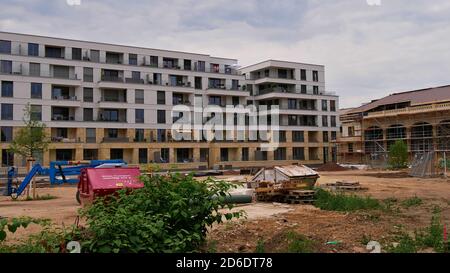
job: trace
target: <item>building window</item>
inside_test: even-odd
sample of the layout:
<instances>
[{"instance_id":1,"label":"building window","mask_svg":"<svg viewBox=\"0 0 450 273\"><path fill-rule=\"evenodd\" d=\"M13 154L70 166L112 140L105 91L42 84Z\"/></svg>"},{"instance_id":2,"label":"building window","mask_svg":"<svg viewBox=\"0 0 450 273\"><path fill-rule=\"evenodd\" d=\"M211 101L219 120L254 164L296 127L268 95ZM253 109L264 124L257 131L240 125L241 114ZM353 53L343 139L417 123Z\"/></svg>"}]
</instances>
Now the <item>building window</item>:
<instances>
[{"instance_id":1,"label":"building window","mask_svg":"<svg viewBox=\"0 0 450 273\"><path fill-rule=\"evenodd\" d=\"M30 109L31 114L30 115L30 119L36 121L41 121L42 119L42 106L40 105L31 105L31 111Z\"/></svg>"},{"instance_id":2,"label":"building window","mask_svg":"<svg viewBox=\"0 0 450 273\"><path fill-rule=\"evenodd\" d=\"M135 80L141 80L141 73L138 71L132 71L132 79Z\"/></svg>"},{"instance_id":3,"label":"building window","mask_svg":"<svg viewBox=\"0 0 450 273\"><path fill-rule=\"evenodd\" d=\"M336 110L336 101L332 100L330 100L330 111L335 112Z\"/></svg>"},{"instance_id":4,"label":"building window","mask_svg":"<svg viewBox=\"0 0 450 273\"><path fill-rule=\"evenodd\" d=\"M286 160L286 148L279 148L274 151L274 159L277 160Z\"/></svg>"},{"instance_id":5,"label":"building window","mask_svg":"<svg viewBox=\"0 0 450 273\"><path fill-rule=\"evenodd\" d=\"M348 151L349 153L353 153L354 151L354 147L353 143L348 143Z\"/></svg>"},{"instance_id":6,"label":"building window","mask_svg":"<svg viewBox=\"0 0 450 273\"><path fill-rule=\"evenodd\" d=\"M249 148L242 148L242 156L241 160L244 161L249 161Z\"/></svg>"},{"instance_id":7,"label":"building window","mask_svg":"<svg viewBox=\"0 0 450 273\"><path fill-rule=\"evenodd\" d=\"M292 134L292 141L295 142L304 142L304 131L293 131Z\"/></svg>"},{"instance_id":8,"label":"building window","mask_svg":"<svg viewBox=\"0 0 450 273\"><path fill-rule=\"evenodd\" d=\"M286 142L286 131L279 131L279 141L282 142Z\"/></svg>"},{"instance_id":9,"label":"building window","mask_svg":"<svg viewBox=\"0 0 450 273\"><path fill-rule=\"evenodd\" d=\"M157 142L166 142L166 130L164 129L157 129Z\"/></svg>"},{"instance_id":10,"label":"building window","mask_svg":"<svg viewBox=\"0 0 450 273\"><path fill-rule=\"evenodd\" d=\"M158 56L150 56L150 66L153 67L158 67Z\"/></svg>"},{"instance_id":11,"label":"building window","mask_svg":"<svg viewBox=\"0 0 450 273\"><path fill-rule=\"evenodd\" d=\"M333 141L337 140L337 132L336 131L332 131L331 134L331 140Z\"/></svg>"},{"instance_id":12,"label":"building window","mask_svg":"<svg viewBox=\"0 0 450 273\"><path fill-rule=\"evenodd\" d=\"M100 62L100 54L99 50L90 50L90 60L93 62Z\"/></svg>"},{"instance_id":13,"label":"building window","mask_svg":"<svg viewBox=\"0 0 450 273\"><path fill-rule=\"evenodd\" d=\"M303 94L307 94L307 85L301 85L301 93Z\"/></svg>"},{"instance_id":14,"label":"building window","mask_svg":"<svg viewBox=\"0 0 450 273\"><path fill-rule=\"evenodd\" d=\"M304 148L302 147L294 147L293 150L293 159L296 160L305 160L305 155Z\"/></svg>"},{"instance_id":15,"label":"building window","mask_svg":"<svg viewBox=\"0 0 450 273\"><path fill-rule=\"evenodd\" d=\"M144 148L140 148L142 149L139 149L139 164L147 164L148 162L148 150Z\"/></svg>"},{"instance_id":16,"label":"building window","mask_svg":"<svg viewBox=\"0 0 450 273\"><path fill-rule=\"evenodd\" d=\"M82 49L80 48L72 48L72 60L82 60Z\"/></svg>"},{"instance_id":17,"label":"building window","mask_svg":"<svg viewBox=\"0 0 450 273\"><path fill-rule=\"evenodd\" d=\"M4 126L0 128L0 142L11 142L13 137L13 128L11 127L4 127Z\"/></svg>"},{"instance_id":18,"label":"building window","mask_svg":"<svg viewBox=\"0 0 450 273\"><path fill-rule=\"evenodd\" d=\"M347 132L349 137L351 137L355 136L355 131L353 126L351 126L347 128Z\"/></svg>"},{"instance_id":19,"label":"building window","mask_svg":"<svg viewBox=\"0 0 450 273\"><path fill-rule=\"evenodd\" d=\"M205 72L206 70L206 65L205 61L198 61L198 62L194 64L194 70L202 72Z\"/></svg>"},{"instance_id":20,"label":"building window","mask_svg":"<svg viewBox=\"0 0 450 273\"><path fill-rule=\"evenodd\" d=\"M295 99L288 99L288 109L297 109L297 100Z\"/></svg>"},{"instance_id":21,"label":"building window","mask_svg":"<svg viewBox=\"0 0 450 273\"><path fill-rule=\"evenodd\" d=\"M96 149L84 149L83 152L83 160L98 160L98 150Z\"/></svg>"},{"instance_id":22,"label":"building window","mask_svg":"<svg viewBox=\"0 0 450 273\"><path fill-rule=\"evenodd\" d=\"M7 74L12 74L12 61L5 60L1 60L0 63L0 73Z\"/></svg>"},{"instance_id":23,"label":"building window","mask_svg":"<svg viewBox=\"0 0 450 273\"><path fill-rule=\"evenodd\" d=\"M39 45L35 43L29 43L28 46L28 55L31 56L39 56Z\"/></svg>"},{"instance_id":24,"label":"building window","mask_svg":"<svg viewBox=\"0 0 450 273\"><path fill-rule=\"evenodd\" d=\"M129 65L138 65L138 58L137 54L129 54Z\"/></svg>"},{"instance_id":25,"label":"building window","mask_svg":"<svg viewBox=\"0 0 450 273\"><path fill-rule=\"evenodd\" d=\"M145 142L144 133L144 129L135 129L135 137L134 141L137 142Z\"/></svg>"},{"instance_id":26,"label":"building window","mask_svg":"<svg viewBox=\"0 0 450 273\"><path fill-rule=\"evenodd\" d=\"M5 149L3 149L2 152L2 167L6 167L13 166L14 164L14 154L11 152Z\"/></svg>"},{"instance_id":27,"label":"building window","mask_svg":"<svg viewBox=\"0 0 450 273\"><path fill-rule=\"evenodd\" d=\"M322 100L322 111L328 111L328 105L327 100Z\"/></svg>"},{"instance_id":28,"label":"building window","mask_svg":"<svg viewBox=\"0 0 450 273\"><path fill-rule=\"evenodd\" d=\"M318 95L319 93L319 87L317 86L313 86L313 93L314 95Z\"/></svg>"},{"instance_id":29,"label":"building window","mask_svg":"<svg viewBox=\"0 0 450 273\"><path fill-rule=\"evenodd\" d=\"M73 150L69 149L57 149L56 152L56 161L69 161L73 160Z\"/></svg>"},{"instance_id":30,"label":"building window","mask_svg":"<svg viewBox=\"0 0 450 273\"><path fill-rule=\"evenodd\" d=\"M83 91L83 101L86 102L93 102L93 88L84 88Z\"/></svg>"},{"instance_id":31,"label":"building window","mask_svg":"<svg viewBox=\"0 0 450 273\"><path fill-rule=\"evenodd\" d=\"M318 82L319 80L318 71L313 71L313 80L314 82Z\"/></svg>"},{"instance_id":32,"label":"building window","mask_svg":"<svg viewBox=\"0 0 450 273\"><path fill-rule=\"evenodd\" d=\"M209 104L212 105L216 105L220 106L222 105L221 98L222 97L216 96L210 96L209 99Z\"/></svg>"},{"instance_id":33,"label":"building window","mask_svg":"<svg viewBox=\"0 0 450 273\"><path fill-rule=\"evenodd\" d=\"M0 40L0 53L5 54L11 54L11 41L4 40Z\"/></svg>"},{"instance_id":34,"label":"building window","mask_svg":"<svg viewBox=\"0 0 450 273\"><path fill-rule=\"evenodd\" d=\"M170 152L169 148L161 148L160 153L160 161L162 161L162 163L166 163L170 162Z\"/></svg>"},{"instance_id":35,"label":"building window","mask_svg":"<svg viewBox=\"0 0 450 273\"><path fill-rule=\"evenodd\" d=\"M185 59L184 62L184 64L183 69L186 70L191 70L191 60L189 60Z\"/></svg>"},{"instance_id":36,"label":"building window","mask_svg":"<svg viewBox=\"0 0 450 273\"><path fill-rule=\"evenodd\" d=\"M165 124L166 122L166 114L165 110L157 110L157 123L160 124Z\"/></svg>"},{"instance_id":37,"label":"building window","mask_svg":"<svg viewBox=\"0 0 450 273\"><path fill-rule=\"evenodd\" d=\"M165 105L166 104L165 97L165 91L157 91L157 104L161 105Z\"/></svg>"},{"instance_id":38,"label":"building window","mask_svg":"<svg viewBox=\"0 0 450 273\"><path fill-rule=\"evenodd\" d=\"M30 97L33 99L42 99L42 83L31 83L31 93Z\"/></svg>"},{"instance_id":39,"label":"building window","mask_svg":"<svg viewBox=\"0 0 450 273\"><path fill-rule=\"evenodd\" d=\"M83 111L83 120L86 121L93 121L93 108L84 108Z\"/></svg>"},{"instance_id":40,"label":"building window","mask_svg":"<svg viewBox=\"0 0 450 273\"><path fill-rule=\"evenodd\" d=\"M1 120L13 120L13 104L1 104Z\"/></svg>"},{"instance_id":41,"label":"building window","mask_svg":"<svg viewBox=\"0 0 450 273\"><path fill-rule=\"evenodd\" d=\"M33 76L40 77L41 73L40 75L40 64L38 63L30 63L29 68L29 72L30 76Z\"/></svg>"},{"instance_id":42,"label":"building window","mask_svg":"<svg viewBox=\"0 0 450 273\"><path fill-rule=\"evenodd\" d=\"M324 143L328 143L329 141L329 135L327 131L324 131L323 134L323 141Z\"/></svg>"},{"instance_id":43,"label":"building window","mask_svg":"<svg viewBox=\"0 0 450 273\"><path fill-rule=\"evenodd\" d=\"M144 123L144 109L135 109L135 123Z\"/></svg>"},{"instance_id":44,"label":"building window","mask_svg":"<svg viewBox=\"0 0 450 273\"><path fill-rule=\"evenodd\" d=\"M89 68L85 67L83 70L83 78L84 82L93 82L93 68Z\"/></svg>"},{"instance_id":45,"label":"building window","mask_svg":"<svg viewBox=\"0 0 450 273\"><path fill-rule=\"evenodd\" d=\"M336 127L337 126L336 117L337 116L331 116L331 120L330 124L331 122L331 127Z\"/></svg>"},{"instance_id":46,"label":"building window","mask_svg":"<svg viewBox=\"0 0 450 273\"><path fill-rule=\"evenodd\" d=\"M328 116L322 116L322 126L324 127L328 127Z\"/></svg>"},{"instance_id":47,"label":"building window","mask_svg":"<svg viewBox=\"0 0 450 273\"><path fill-rule=\"evenodd\" d=\"M111 149L110 152L110 159L113 160L123 160L123 149Z\"/></svg>"},{"instance_id":48,"label":"building window","mask_svg":"<svg viewBox=\"0 0 450 273\"><path fill-rule=\"evenodd\" d=\"M135 89L135 104L144 104L144 90L137 89L136 91Z\"/></svg>"},{"instance_id":49,"label":"building window","mask_svg":"<svg viewBox=\"0 0 450 273\"><path fill-rule=\"evenodd\" d=\"M96 143L96 128L86 128L86 143Z\"/></svg>"},{"instance_id":50,"label":"building window","mask_svg":"<svg viewBox=\"0 0 450 273\"><path fill-rule=\"evenodd\" d=\"M1 97L13 97L13 82L9 81L2 81L1 84Z\"/></svg>"},{"instance_id":51,"label":"building window","mask_svg":"<svg viewBox=\"0 0 450 273\"><path fill-rule=\"evenodd\" d=\"M228 148L221 148L220 151L220 157L222 162L224 162L228 161L229 157L228 150Z\"/></svg>"},{"instance_id":52,"label":"building window","mask_svg":"<svg viewBox=\"0 0 450 273\"><path fill-rule=\"evenodd\" d=\"M301 69L300 72L301 76L300 74L301 77L299 78L303 81L306 81L307 80L306 71L305 69Z\"/></svg>"},{"instance_id":53,"label":"building window","mask_svg":"<svg viewBox=\"0 0 450 273\"><path fill-rule=\"evenodd\" d=\"M200 77L195 77L195 89L202 89L202 78Z\"/></svg>"}]
</instances>

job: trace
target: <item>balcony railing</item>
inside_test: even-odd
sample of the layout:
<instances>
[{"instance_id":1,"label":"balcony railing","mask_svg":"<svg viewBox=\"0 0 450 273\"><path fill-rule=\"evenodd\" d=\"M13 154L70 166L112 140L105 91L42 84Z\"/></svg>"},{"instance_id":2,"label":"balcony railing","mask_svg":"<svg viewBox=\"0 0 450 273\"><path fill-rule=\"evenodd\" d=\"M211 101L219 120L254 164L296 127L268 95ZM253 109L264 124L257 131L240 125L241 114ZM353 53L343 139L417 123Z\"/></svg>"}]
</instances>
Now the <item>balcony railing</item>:
<instances>
[{"instance_id":1,"label":"balcony railing","mask_svg":"<svg viewBox=\"0 0 450 273\"><path fill-rule=\"evenodd\" d=\"M130 142L130 139L127 137L120 137L114 138L108 137L104 137L103 140L104 143L126 143Z\"/></svg>"},{"instance_id":2,"label":"balcony railing","mask_svg":"<svg viewBox=\"0 0 450 273\"><path fill-rule=\"evenodd\" d=\"M73 116L57 115L53 115L51 119L53 121L75 121L75 117Z\"/></svg>"},{"instance_id":3,"label":"balcony railing","mask_svg":"<svg viewBox=\"0 0 450 273\"><path fill-rule=\"evenodd\" d=\"M77 96L53 96L52 99L55 100L71 101L78 101L78 100Z\"/></svg>"},{"instance_id":4,"label":"balcony railing","mask_svg":"<svg viewBox=\"0 0 450 273\"><path fill-rule=\"evenodd\" d=\"M144 79L130 78L126 78L125 81L126 83L141 84L145 84L145 83Z\"/></svg>"},{"instance_id":5,"label":"balcony railing","mask_svg":"<svg viewBox=\"0 0 450 273\"><path fill-rule=\"evenodd\" d=\"M102 81L113 82L122 82L123 84L124 80L122 77L108 76L102 76L101 79Z\"/></svg>"}]
</instances>

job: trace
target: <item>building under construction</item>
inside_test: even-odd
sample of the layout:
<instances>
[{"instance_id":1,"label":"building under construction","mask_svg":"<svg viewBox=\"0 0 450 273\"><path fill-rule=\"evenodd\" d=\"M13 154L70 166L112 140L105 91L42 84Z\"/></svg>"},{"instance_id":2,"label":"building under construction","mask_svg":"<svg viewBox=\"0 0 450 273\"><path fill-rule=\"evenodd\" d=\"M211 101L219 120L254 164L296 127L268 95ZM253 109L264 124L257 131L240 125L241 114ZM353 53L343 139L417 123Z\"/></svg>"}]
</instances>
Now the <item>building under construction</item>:
<instances>
[{"instance_id":1,"label":"building under construction","mask_svg":"<svg viewBox=\"0 0 450 273\"><path fill-rule=\"evenodd\" d=\"M402 140L407 143L411 162L417 162L425 158L429 161L433 161L429 169L439 166L438 161L442 166L442 160L446 160L446 152L450 152L450 85L441 87L431 88L392 94L356 108L342 110L340 116L342 127L342 132L338 142L338 157L340 163L379 165L381 168L387 161L389 148L398 140Z\"/></svg>"}]
</instances>

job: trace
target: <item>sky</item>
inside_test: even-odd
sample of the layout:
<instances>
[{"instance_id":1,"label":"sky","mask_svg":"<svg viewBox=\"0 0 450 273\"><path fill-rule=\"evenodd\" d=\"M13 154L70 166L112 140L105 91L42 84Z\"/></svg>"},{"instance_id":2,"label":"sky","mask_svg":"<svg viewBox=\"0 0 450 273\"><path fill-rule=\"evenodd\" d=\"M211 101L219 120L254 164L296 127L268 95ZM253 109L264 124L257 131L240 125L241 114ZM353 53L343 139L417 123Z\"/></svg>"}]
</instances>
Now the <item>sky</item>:
<instances>
[{"instance_id":1,"label":"sky","mask_svg":"<svg viewBox=\"0 0 450 273\"><path fill-rule=\"evenodd\" d=\"M0 0L0 31L14 32L163 49L209 54L213 56L238 59L240 65L244 66L269 59L285 60L325 65L326 89L339 95L341 108L359 106L363 103L392 93L450 84L450 1L446 0L265 0L135 0L131 1L115 0ZM377 2L381 5L368 5Z\"/></svg>"}]
</instances>

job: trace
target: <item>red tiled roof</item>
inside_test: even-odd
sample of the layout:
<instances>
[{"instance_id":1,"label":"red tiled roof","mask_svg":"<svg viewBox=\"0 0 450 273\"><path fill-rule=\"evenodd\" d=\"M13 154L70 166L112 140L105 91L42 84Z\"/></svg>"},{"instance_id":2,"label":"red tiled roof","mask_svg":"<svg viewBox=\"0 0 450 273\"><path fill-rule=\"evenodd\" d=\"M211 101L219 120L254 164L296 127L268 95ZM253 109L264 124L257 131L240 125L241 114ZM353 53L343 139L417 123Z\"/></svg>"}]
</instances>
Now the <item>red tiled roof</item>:
<instances>
[{"instance_id":1,"label":"red tiled roof","mask_svg":"<svg viewBox=\"0 0 450 273\"><path fill-rule=\"evenodd\" d=\"M450 85L425 89L396 93L372 102L353 109L350 111L346 112L346 114L355 113L365 112L380 106L406 102L410 102L411 106L429 104L437 102L450 101Z\"/></svg>"}]
</instances>

